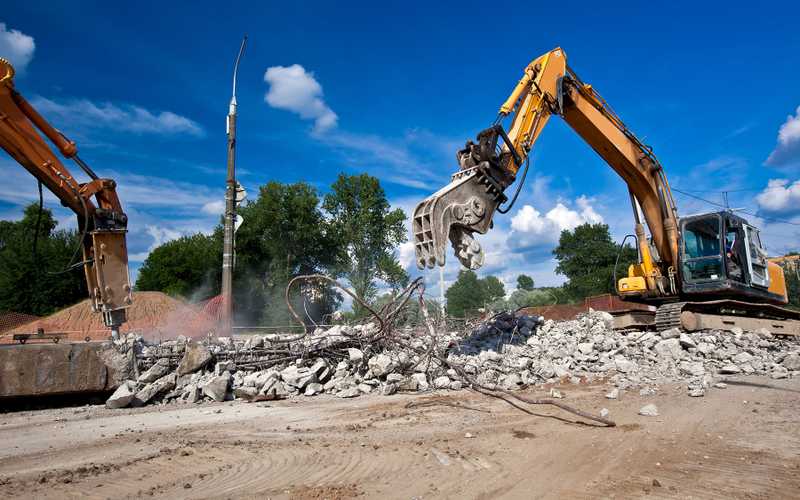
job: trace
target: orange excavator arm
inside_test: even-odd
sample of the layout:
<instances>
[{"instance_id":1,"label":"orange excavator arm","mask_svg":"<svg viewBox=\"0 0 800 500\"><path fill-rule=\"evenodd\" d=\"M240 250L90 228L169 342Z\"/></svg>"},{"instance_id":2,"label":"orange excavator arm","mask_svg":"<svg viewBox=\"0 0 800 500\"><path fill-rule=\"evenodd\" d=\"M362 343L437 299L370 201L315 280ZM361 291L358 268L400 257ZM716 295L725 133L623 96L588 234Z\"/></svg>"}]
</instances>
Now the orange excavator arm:
<instances>
[{"instance_id":1,"label":"orange excavator arm","mask_svg":"<svg viewBox=\"0 0 800 500\"><path fill-rule=\"evenodd\" d=\"M421 203L415 210L412 223L418 268L445 264L446 239L450 239L460 261L468 268L476 269L483 264L483 251L472 235L485 233L492 227L492 217L496 211L506 213L511 207L504 192L515 180L520 169L524 169L518 188L523 184L530 151L551 116L558 115L591 147L603 158L628 186L635 219L640 261L632 276L644 280L646 287L640 295L655 296L676 294L678 246L677 210L663 169L652 151L635 136L590 85L581 81L569 67L563 49L557 48L530 62L509 98L501 105L495 125L479 133L476 142L469 141L457 154L460 169L453 175L451 183ZM653 255L641 221L640 212L648 226L657 255ZM512 116L508 133L502 126L503 119Z\"/></svg>"},{"instance_id":2,"label":"orange excavator arm","mask_svg":"<svg viewBox=\"0 0 800 500\"><path fill-rule=\"evenodd\" d=\"M126 309L132 302L126 243L127 219L117 195L115 181L98 177L78 155L76 145L48 123L13 86L14 70L10 63L0 57L0 146L39 181L58 197L62 204L76 213L83 246L83 265L93 309L103 314L105 324L116 331L126 320ZM44 140L39 132L48 138L66 158L72 159L91 179L86 183L79 183L61 162Z\"/></svg>"}]
</instances>

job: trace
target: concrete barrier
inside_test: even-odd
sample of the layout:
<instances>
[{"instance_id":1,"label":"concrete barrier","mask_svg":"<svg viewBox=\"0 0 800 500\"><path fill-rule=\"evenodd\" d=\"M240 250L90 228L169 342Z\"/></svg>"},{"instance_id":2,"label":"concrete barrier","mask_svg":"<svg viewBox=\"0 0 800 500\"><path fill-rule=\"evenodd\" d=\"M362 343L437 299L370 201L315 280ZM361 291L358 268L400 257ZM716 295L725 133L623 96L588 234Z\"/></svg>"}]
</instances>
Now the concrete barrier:
<instances>
[{"instance_id":1,"label":"concrete barrier","mask_svg":"<svg viewBox=\"0 0 800 500\"><path fill-rule=\"evenodd\" d=\"M133 351L121 352L110 342L101 343L77 343L6 345L0 345L0 398L28 396L37 396L114 390L124 380L132 377L134 362Z\"/></svg>"}]
</instances>

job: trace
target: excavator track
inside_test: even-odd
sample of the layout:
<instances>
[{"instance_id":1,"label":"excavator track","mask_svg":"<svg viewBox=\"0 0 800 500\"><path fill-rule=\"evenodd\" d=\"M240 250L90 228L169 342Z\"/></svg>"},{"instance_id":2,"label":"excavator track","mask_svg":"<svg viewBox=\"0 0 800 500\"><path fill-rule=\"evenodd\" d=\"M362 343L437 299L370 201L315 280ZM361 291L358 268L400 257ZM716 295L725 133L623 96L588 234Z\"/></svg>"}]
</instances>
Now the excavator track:
<instances>
[{"instance_id":1,"label":"excavator track","mask_svg":"<svg viewBox=\"0 0 800 500\"><path fill-rule=\"evenodd\" d=\"M762 304L733 300L718 300L703 302L679 302L664 304L657 309L655 317L656 330L661 331L673 328L678 328L688 331L693 331L705 329L715 329L733 331L737 328L751 331L761 329L765 329L775 335L785 335L800 336L800 312L768 304Z\"/></svg>"},{"instance_id":2,"label":"excavator track","mask_svg":"<svg viewBox=\"0 0 800 500\"><path fill-rule=\"evenodd\" d=\"M676 302L660 305L656 311L655 319L656 329L658 331L662 331L674 328L681 328L681 313L687 302Z\"/></svg>"}]
</instances>

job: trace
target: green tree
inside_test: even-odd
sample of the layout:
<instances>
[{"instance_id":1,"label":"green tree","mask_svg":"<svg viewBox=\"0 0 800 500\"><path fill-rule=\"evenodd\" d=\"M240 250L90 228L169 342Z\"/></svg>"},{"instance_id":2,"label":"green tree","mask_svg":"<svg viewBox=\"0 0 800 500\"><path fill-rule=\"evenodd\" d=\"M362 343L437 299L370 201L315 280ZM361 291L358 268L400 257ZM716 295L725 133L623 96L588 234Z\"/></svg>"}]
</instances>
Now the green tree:
<instances>
[{"instance_id":1,"label":"green tree","mask_svg":"<svg viewBox=\"0 0 800 500\"><path fill-rule=\"evenodd\" d=\"M320 198L315 188L304 182L285 184L272 181L260 187L257 199L239 208L238 212L245 221L236 233L236 269L234 275L234 286L237 307L242 321L287 325L290 321L284 294L287 282L298 275L326 272L334 266L338 251L337 240L331 236L331 231L320 208ZM316 321L333 311L340 300L340 296L325 285L305 299L300 294L299 288L293 288L292 302L296 310L302 314L307 310Z\"/></svg>"},{"instance_id":2,"label":"green tree","mask_svg":"<svg viewBox=\"0 0 800 500\"><path fill-rule=\"evenodd\" d=\"M508 303L508 307L515 309L548 305L556 304L557 297L545 290L528 290L518 289L511 293Z\"/></svg>"},{"instance_id":3,"label":"green tree","mask_svg":"<svg viewBox=\"0 0 800 500\"><path fill-rule=\"evenodd\" d=\"M576 227L573 231L565 230L561 232L558 245L553 252L558 262L556 272L567 277L568 281L564 287L573 300L614 291L613 274L619 246L613 242L606 224L587 224ZM622 248L616 275L621 277L629 265L637 260L637 251L628 245Z\"/></svg>"},{"instance_id":4,"label":"green tree","mask_svg":"<svg viewBox=\"0 0 800 500\"><path fill-rule=\"evenodd\" d=\"M789 263L784 263L782 266L786 283L787 293L789 304L795 308L800 308L800 268L798 268L797 264L793 265ZM796 255L798 254L795 252L789 252L787 256Z\"/></svg>"},{"instance_id":5,"label":"green tree","mask_svg":"<svg viewBox=\"0 0 800 500\"><path fill-rule=\"evenodd\" d=\"M220 287L221 273L222 246L219 234L209 236L199 233L189 236L184 236L161 245L150 252L139 271L136 283L136 289L142 291L161 291L170 295L203 299L216 295Z\"/></svg>"},{"instance_id":6,"label":"green tree","mask_svg":"<svg viewBox=\"0 0 800 500\"><path fill-rule=\"evenodd\" d=\"M407 237L404 225L405 215L401 209L391 210L385 193L377 179L366 174L354 175L340 174L325 197L323 208L330 216L329 225L331 234L337 241L337 274L347 278L359 298L372 303L377 293L376 278L384 281L394 288L402 287L408 280L408 276L397 262L394 252L395 246L406 241ZM358 304L353 304L357 317L364 313Z\"/></svg>"},{"instance_id":7,"label":"green tree","mask_svg":"<svg viewBox=\"0 0 800 500\"><path fill-rule=\"evenodd\" d=\"M447 311L451 316L462 317L466 314L472 313L481 308L488 307L494 310L505 309L506 305L504 300L505 292L503 283L496 276L489 276L479 280L476 273L470 270L461 270L456 281L444 292L447 300Z\"/></svg>"},{"instance_id":8,"label":"green tree","mask_svg":"<svg viewBox=\"0 0 800 500\"><path fill-rule=\"evenodd\" d=\"M480 284L482 289L483 297L484 302L493 302L504 297L505 295L505 291L503 283L496 277L490 275L480 280Z\"/></svg>"},{"instance_id":9,"label":"green tree","mask_svg":"<svg viewBox=\"0 0 800 500\"><path fill-rule=\"evenodd\" d=\"M445 294L447 301L447 311L449 315L456 317L462 317L466 314L474 311L484 306L484 297L482 291L483 288L475 272L471 270L461 270L456 281L446 290Z\"/></svg>"},{"instance_id":10,"label":"green tree","mask_svg":"<svg viewBox=\"0 0 800 500\"><path fill-rule=\"evenodd\" d=\"M530 291L534 290L534 280L529 275L522 274L517 277L517 289L519 290Z\"/></svg>"},{"instance_id":11,"label":"green tree","mask_svg":"<svg viewBox=\"0 0 800 500\"><path fill-rule=\"evenodd\" d=\"M42 209L40 217L38 204L32 204L24 209L23 219L16 221L0 221L0 309L35 315L46 315L84 299L88 297L82 265L63 273L68 266L77 262L83 257L81 252L73 260L80 236L73 230L56 230L57 223L50 210ZM34 238L38 220L38 238Z\"/></svg>"},{"instance_id":12,"label":"green tree","mask_svg":"<svg viewBox=\"0 0 800 500\"><path fill-rule=\"evenodd\" d=\"M290 279L298 275L326 272L334 266L338 250L319 207L320 199L315 188L306 183L285 184L273 181L261 186L255 200L239 207L238 212L245 221L236 233L236 265L233 278L234 309L235 321L239 324L287 325L291 322L285 303L285 288ZM196 235L182 238L162 245L151 252L140 273L136 288L142 290L157 290L169 293L200 298L220 292L223 225L218 225L212 236ZM316 321L334 310L342 297L328 286L313 289L307 288L302 295L299 287L295 287L291 298L293 305L300 314L305 315L305 310Z\"/></svg>"}]
</instances>

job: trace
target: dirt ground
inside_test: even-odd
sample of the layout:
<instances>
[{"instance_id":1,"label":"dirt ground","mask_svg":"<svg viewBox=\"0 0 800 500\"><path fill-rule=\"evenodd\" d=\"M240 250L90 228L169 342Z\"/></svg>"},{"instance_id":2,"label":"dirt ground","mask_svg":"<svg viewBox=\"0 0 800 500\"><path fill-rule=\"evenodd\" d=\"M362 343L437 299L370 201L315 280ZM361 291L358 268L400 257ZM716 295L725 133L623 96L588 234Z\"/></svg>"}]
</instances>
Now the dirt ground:
<instances>
[{"instance_id":1,"label":"dirt ground","mask_svg":"<svg viewBox=\"0 0 800 500\"><path fill-rule=\"evenodd\" d=\"M533 414L523 413L502 402L468 392L364 397L347 400L329 397L251 404L238 402L114 411L95 406L0 414L0 498L282 498L303 499L344 498L700 498L799 498L800 486L800 379L779 381L754 377L737 379L725 389L713 389L703 398L688 398L682 385L665 386L652 397L626 391L619 400L605 400L606 386L561 387L568 403L595 412L606 406L618 425L615 429L594 426L552 407L531 407ZM661 412L659 417L638 416L639 407L654 402Z\"/></svg>"}]
</instances>

